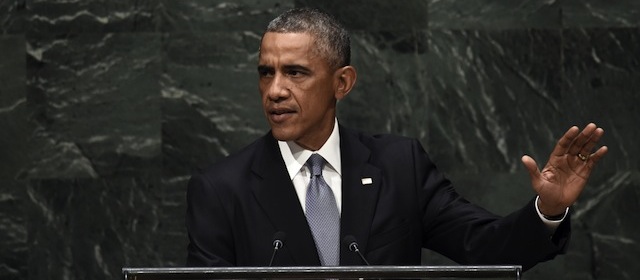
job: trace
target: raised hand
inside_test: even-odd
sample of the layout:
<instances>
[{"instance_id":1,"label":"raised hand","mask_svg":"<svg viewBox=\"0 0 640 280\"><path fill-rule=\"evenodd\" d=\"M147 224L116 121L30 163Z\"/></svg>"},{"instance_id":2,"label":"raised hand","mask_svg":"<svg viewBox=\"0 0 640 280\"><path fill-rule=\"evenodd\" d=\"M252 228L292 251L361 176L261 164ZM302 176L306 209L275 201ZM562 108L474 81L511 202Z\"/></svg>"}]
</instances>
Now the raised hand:
<instances>
[{"instance_id":1,"label":"raised hand","mask_svg":"<svg viewBox=\"0 0 640 280\"><path fill-rule=\"evenodd\" d=\"M571 127L559 140L553 150L547 163L541 172L538 168L536 161L527 154L521 158L530 175L533 188L539 196L538 208L543 215L554 216L564 213L565 209L574 203L584 188L595 165L608 151L607 147L603 146L592 152L604 133L603 129L598 127L591 122L582 131L576 126Z\"/></svg>"}]
</instances>

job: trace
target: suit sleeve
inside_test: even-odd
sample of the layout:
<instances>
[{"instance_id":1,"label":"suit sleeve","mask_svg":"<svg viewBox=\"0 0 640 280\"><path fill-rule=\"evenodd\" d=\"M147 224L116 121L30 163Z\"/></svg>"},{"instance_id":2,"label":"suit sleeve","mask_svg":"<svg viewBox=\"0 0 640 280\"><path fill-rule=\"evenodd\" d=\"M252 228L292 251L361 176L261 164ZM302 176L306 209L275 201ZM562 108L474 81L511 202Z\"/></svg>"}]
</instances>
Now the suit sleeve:
<instances>
[{"instance_id":1,"label":"suit sleeve","mask_svg":"<svg viewBox=\"0 0 640 280\"><path fill-rule=\"evenodd\" d=\"M457 193L450 182L440 173L429 159L419 142L414 141L413 148L416 181L419 188L423 218L423 246L438 252L459 263L470 265L493 264L512 265L522 265L525 270L542 261L549 260L565 250L570 230L568 217L552 235L537 215L533 204L534 198L522 208L505 217L498 216L476 205L470 203Z\"/></svg>"},{"instance_id":2,"label":"suit sleeve","mask_svg":"<svg viewBox=\"0 0 640 280\"><path fill-rule=\"evenodd\" d=\"M216 190L214 184L207 179L204 175L198 174L194 174L188 183L187 200L186 226L189 238L187 262L187 266L203 267L218 266L233 266L235 262L235 256L234 243L231 225L225 207L224 200Z\"/></svg>"}]
</instances>

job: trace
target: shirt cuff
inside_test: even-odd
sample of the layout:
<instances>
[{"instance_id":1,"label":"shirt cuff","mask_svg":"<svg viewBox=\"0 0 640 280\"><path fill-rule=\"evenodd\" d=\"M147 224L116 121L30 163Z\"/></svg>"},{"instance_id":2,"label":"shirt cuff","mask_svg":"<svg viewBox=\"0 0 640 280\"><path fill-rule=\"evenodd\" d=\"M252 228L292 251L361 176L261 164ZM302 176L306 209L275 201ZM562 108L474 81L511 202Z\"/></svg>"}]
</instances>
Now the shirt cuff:
<instances>
[{"instance_id":1,"label":"shirt cuff","mask_svg":"<svg viewBox=\"0 0 640 280\"><path fill-rule=\"evenodd\" d=\"M539 196L537 196L534 204L536 211L538 215L542 221L547 227L547 228L553 232L557 229L559 225L563 222L566 217L568 213L569 208L568 207L566 208L564 213L561 218L562 219L555 220L551 220L545 217L540 211L538 207L538 204Z\"/></svg>"}]
</instances>

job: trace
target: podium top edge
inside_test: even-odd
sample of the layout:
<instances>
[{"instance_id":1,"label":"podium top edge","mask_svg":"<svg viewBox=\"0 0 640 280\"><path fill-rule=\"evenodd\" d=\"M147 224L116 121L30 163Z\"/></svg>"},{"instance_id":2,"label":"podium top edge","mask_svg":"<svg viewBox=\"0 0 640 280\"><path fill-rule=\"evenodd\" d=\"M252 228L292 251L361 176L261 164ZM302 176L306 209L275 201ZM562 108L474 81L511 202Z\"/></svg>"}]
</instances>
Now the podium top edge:
<instances>
[{"instance_id":1,"label":"podium top edge","mask_svg":"<svg viewBox=\"0 0 640 280\"><path fill-rule=\"evenodd\" d=\"M422 278L426 276L457 276L508 277L513 277L518 279L522 272L522 266L502 265L493 265L489 266L347 266L325 267L319 266L301 267L185 267L135 268L131 267L121 269L125 279L133 279L137 280L152 279L240 279L290 278L302 279L329 278L396 277L401 276Z\"/></svg>"},{"instance_id":2,"label":"podium top edge","mask_svg":"<svg viewBox=\"0 0 640 280\"><path fill-rule=\"evenodd\" d=\"M375 272L379 271L392 272L400 272L415 271L419 272L440 271L521 271L523 266L517 265L474 265L470 266L331 266L299 266L277 267L123 267L121 271L140 273L150 272L173 273L199 273L208 272L212 273L223 272L227 273L234 272L242 273L249 272L281 272L285 273L289 271L296 272L302 272L306 271L315 272Z\"/></svg>"}]
</instances>

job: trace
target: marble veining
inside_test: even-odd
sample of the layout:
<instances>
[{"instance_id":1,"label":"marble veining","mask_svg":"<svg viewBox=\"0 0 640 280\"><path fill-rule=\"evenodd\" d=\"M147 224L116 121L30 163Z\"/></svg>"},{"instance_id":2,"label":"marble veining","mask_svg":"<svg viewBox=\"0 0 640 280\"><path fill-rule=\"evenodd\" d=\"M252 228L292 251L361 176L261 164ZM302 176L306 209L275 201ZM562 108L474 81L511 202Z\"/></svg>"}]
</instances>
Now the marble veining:
<instances>
[{"instance_id":1,"label":"marble veining","mask_svg":"<svg viewBox=\"0 0 640 280\"><path fill-rule=\"evenodd\" d=\"M507 214L535 197L519 157L527 153L543 164L558 137L571 125L583 126L592 120L607 130L603 141L611 150L601 162L577 203L571 208L573 233L568 253L527 272L524 279L633 279L639 274L640 226L635 215L640 209L638 139L640 71L640 1L563 0L475 1L410 0L406 1L207 0L79 1L0 1L0 249L0 279L118 279L122 267L182 266L185 262L187 239L184 224L186 186L192 172L240 149L268 131L258 92L256 66L262 30L275 15L294 6L315 6L337 14L352 32L353 62L359 73L357 85L347 98L338 104L340 123L369 133L392 133L418 138L439 168L465 197L499 214ZM423 264L453 264L443 257L425 249Z\"/></svg>"}]
</instances>

